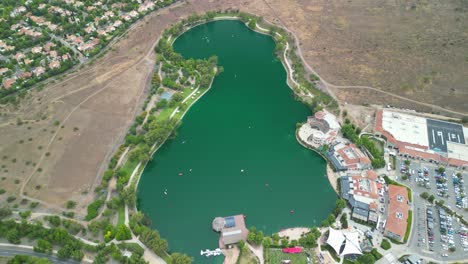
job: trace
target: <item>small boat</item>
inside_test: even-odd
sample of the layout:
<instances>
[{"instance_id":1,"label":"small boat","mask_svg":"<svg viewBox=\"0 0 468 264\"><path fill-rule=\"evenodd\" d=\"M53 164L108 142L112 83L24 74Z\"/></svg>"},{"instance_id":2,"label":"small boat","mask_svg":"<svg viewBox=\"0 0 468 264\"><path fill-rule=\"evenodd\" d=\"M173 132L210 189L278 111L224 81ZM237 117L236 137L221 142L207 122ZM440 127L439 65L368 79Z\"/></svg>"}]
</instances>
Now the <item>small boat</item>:
<instances>
[{"instance_id":1,"label":"small boat","mask_svg":"<svg viewBox=\"0 0 468 264\"><path fill-rule=\"evenodd\" d=\"M241 169L241 172L244 172L244 169Z\"/></svg>"},{"instance_id":2,"label":"small boat","mask_svg":"<svg viewBox=\"0 0 468 264\"><path fill-rule=\"evenodd\" d=\"M295 211L294 210L290 210L290 212L292 215Z\"/></svg>"},{"instance_id":3,"label":"small boat","mask_svg":"<svg viewBox=\"0 0 468 264\"><path fill-rule=\"evenodd\" d=\"M183 176L183 173L181 172L177 175L182 176Z\"/></svg>"}]
</instances>

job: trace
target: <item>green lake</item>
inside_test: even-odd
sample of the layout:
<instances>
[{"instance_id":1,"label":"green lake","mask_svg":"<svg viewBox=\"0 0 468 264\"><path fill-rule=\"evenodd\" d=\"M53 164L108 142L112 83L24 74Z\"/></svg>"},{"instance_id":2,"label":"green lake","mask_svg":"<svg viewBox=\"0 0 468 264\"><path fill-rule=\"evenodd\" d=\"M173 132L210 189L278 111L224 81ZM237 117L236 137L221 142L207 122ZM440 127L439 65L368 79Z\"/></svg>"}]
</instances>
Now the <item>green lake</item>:
<instances>
[{"instance_id":1,"label":"green lake","mask_svg":"<svg viewBox=\"0 0 468 264\"><path fill-rule=\"evenodd\" d=\"M295 132L296 124L305 120L311 113L307 107L294 99L292 91L286 84L286 71L281 63L274 55L274 42L271 37L251 31L242 22L226 20L213 22L195 27L179 37L174 44L174 49L186 58L207 58L213 55L218 56L219 64L224 67L224 72L215 78L211 89L186 114L174 140L167 141L156 153L143 172L138 189L139 208L152 219L152 227L158 230L168 241L171 250L185 253L195 257L195 263L222 263L222 257L208 259L200 256L200 249L217 249L219 234L211 230L212 219L217 216L245 214L247 227L254 226L268 234L290 227L318 225L331 211L337 198L326 177L326 163L318 154L304 148L296 141Z\"/></svg>"}]
</instances>

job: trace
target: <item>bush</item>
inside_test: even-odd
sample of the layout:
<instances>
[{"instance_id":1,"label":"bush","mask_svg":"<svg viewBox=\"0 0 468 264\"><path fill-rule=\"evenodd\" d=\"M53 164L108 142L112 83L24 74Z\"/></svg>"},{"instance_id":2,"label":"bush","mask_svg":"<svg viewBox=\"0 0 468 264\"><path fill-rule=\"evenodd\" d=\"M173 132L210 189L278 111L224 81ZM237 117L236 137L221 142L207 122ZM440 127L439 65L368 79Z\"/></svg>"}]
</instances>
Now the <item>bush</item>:
<instances>
[{"instance_id":1,"label":"bush","mask_svg":"<svg viewBox=\"0 0 468 264\"><path fill-rule=\"evenodd\" d=\"M391 244L388 240L384 239L383 239L381 243L381 248L385 250L389 250L391 248Z\"/></svg>"},{"instance_id":2,"label":"bush","mask_svg":"<svg viewBox=\"0 0 468 264\"><path fill-rule=\"evenodd\" d=\"M70 200L66 202L66 208L69 209L74 209L76 207L76 203L77 202L73 201Z\"/></svg>"},{"instance_id":3,"label":"bush","mask_svg":"<svg viewBox=\"0 0 468 264\"><path fill-rule=\"evenodd\" d=\"M115 238L119 241L131 239L131 232L129 228L123 224L121 225L119 225L116 232Z\"/></svg>"},{"instance_id":4,"label":"bush","mask_svg":"<svg viewBox=\"0 0 468 264\"><path fill-rule=\"evenodd\" d=\"M100 199L95 201L89 205L88 204L87 210L87 214L85 218L86 222L87 221L94 219L98 214L98 212L100 208L104 203L104 200Z\"/></svg>"}]
</instances>

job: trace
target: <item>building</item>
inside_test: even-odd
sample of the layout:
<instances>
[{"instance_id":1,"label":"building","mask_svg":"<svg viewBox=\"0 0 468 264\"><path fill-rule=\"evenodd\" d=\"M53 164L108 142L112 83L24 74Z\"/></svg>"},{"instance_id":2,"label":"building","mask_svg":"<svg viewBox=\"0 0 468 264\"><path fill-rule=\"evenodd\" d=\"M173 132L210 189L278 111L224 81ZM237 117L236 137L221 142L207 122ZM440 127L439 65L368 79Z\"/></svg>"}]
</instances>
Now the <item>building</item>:
<instances>
[{"instance_id":1,"label":"building","mask_svg":"<svg viewBox=\"0 0 468 264\"><path fill-rule=\"evenodd\" d=\"M298 136L301 141L305 143L314 147L318 148L325 144L331 144L335 142L336 138L340 130L340 125L334 115L325 110L321 110L323 111L316 112L314 116L309 116L307 122L300 127L298 131Z\"/></svg>"},{"instance_id":2,"label":"building","mask_svg":"<svg viewBox=\"0 0 468 264\"><path fill-rule=\"evenodd\" d=\"M376 117L376 125L375 130L376 134L386 139L388 146L398 149L400 154L408 157L441 163L457 167L468 167L468 160L466 148L468 140L468 129L459 124L439 120L431 119L387 109L384 109L377 112Z\"/></svg>"},{"instance_id":3,"label":"building","mask_svg":"<svg viewBox=\"0 0 468 264\"><path fill-rule=\"evenodd\" d=\"M359 242L359 234L356 232L352 232L341 230L336 230L330 227L329 230L329 234L326 243L332 247L335 251L338 256L342 257L348 255L362 255L362 253Z\"/></svg>"},{"instance_id":4,"label":"building","mask_svg":"<svg viewBox=\"0 0 468 264\"><path fill-rule=\"evenodd\" d=\"M3 79L2 84L5 89L8 89L12 87L12 86L16 81L16 77L12 77L14 78Z\"/></svg>"},{"instance_id":5,"label":"building","mask_svg":"<svg viewBox=\"0 0 468 264\"><path fill-rule=\"evenodd\" d=\"M328 156L330 161L337 171L356 170L363 170L371 168L371 161L356 145L352 144L337 143L337 144L331 146L329 150Z\"/></svg>"},{"instance_id":6,"label":"building","mask_svg":"<svg viewBox=\"0 0 468 264\"><path fill-rule=\"evenodd\" d=\"M352 209L351 217L363 221L376 224L378 221L378 203L379 196L382 192L382 186L375 172L371 170L366 170L363 176L359 175L349 176L344 176L340 178L340 183L341 197L348 202Z\"/></svg>"},{"instance_id":7,"label":"building","mask_svg":"<svg viewBox=\"0 0 468 264\"><path fill-rule=\"evenodd\" d=\"M408 197L408 193L406 187L389 184L388 188L389 202L388 209L388 213L385 228L385 235L390 238L400 241L404 239L408 223L409 203Z\"/></svg>"},{"instance_id":8,"label":"building","mask_svg":"<svg viewBox=\"0 0 468 264\"><path fill-rule=\"evenodd\" d=\"M225 248L230 245L235 244L242 240L247 240L248 231L245 225L244 215L234 215L236 216L222 217L217 217L213 220L212 224L212 228L217 232L221 232L219 243L219 248Z\"/></svg>"}]
</instances>

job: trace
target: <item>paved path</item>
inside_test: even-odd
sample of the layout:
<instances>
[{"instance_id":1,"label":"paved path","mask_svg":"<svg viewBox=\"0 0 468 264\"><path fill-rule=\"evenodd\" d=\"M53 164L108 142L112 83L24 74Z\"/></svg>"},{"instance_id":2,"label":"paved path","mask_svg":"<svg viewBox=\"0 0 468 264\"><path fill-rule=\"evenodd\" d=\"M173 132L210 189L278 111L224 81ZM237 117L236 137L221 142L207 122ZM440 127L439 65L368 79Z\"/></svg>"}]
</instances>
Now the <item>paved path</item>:
<instances>
[{"instance_id":1,"label":"paved path","mask_svg":"<svg viewBox=\"0 0 468 264\"><path fill-rule=\"evenodd\" d=\"M26 255L41 258L45 258L49 259L52 263L67 264L74 264L81 263L73 260L64 260L57 257L57 256L34 252L32 246L26 245L19 245L4 243L0 243L0 256L10 257L14 257L16 255ZM92 260L85 258L81 261L83 262L90 263L94 262ZM54 250L54 254L58 253Z\"/></svg>"},{"instance_id":2,"label":"paved path","mask_svg":"<svg viewBox=\"0 0 468 264\"><path fill-rule=\"evenodd\" d=\"M260 262L260 264L264 264L265 263L264 260L263 251L263 247L262 245L255 247L252 246L248 243L245 244L248 246L248 247L254 254L259 260Z\"/></svg>"}]
</instances>

